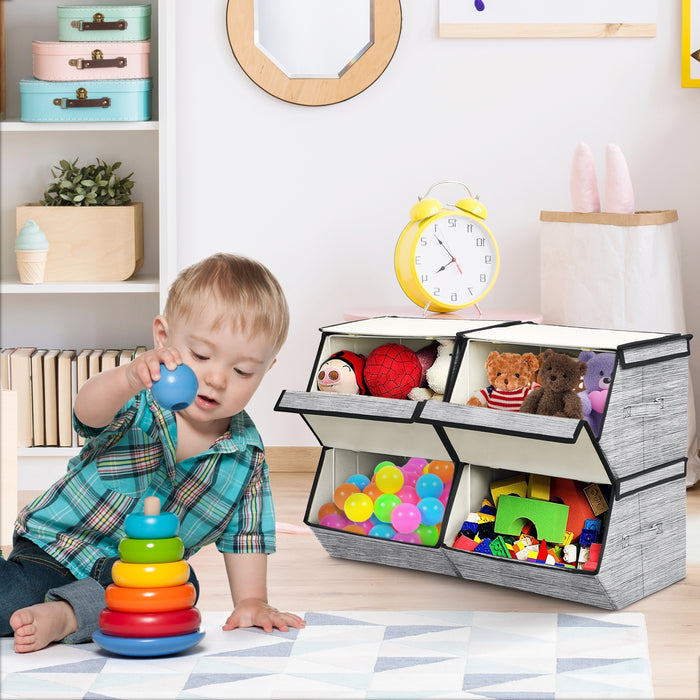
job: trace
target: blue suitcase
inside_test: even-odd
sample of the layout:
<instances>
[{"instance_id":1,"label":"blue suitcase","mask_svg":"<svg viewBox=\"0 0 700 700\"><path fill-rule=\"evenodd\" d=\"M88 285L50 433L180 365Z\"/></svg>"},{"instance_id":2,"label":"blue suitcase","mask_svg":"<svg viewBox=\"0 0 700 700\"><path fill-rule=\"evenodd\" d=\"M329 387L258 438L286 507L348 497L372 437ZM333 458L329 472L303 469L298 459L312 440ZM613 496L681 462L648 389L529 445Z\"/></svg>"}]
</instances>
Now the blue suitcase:
<instances>
[{"instance_id":1,"label":"blue suitcase","mask_svg":"<svg viewBox=\"0 0 700 700\"><path fill-rule=\"evenodd\" d=\"M83 122L106 121L146 121L150 119L151 78L143 79L82 81L45 81L33 79L20 79L21 109L21 120L25 122Z\"/></svg>"},{"instance_id":2,"label":"blue suitcase","mask_svg":"<svg viewBox=\"0 0 700 700\"><path fill-rule=\"evenodd\" d=\"M58 6L59 41L141 41L150 39L151 29L151 4L142 5L88 5Z\"/></svg>"}]
</instances>

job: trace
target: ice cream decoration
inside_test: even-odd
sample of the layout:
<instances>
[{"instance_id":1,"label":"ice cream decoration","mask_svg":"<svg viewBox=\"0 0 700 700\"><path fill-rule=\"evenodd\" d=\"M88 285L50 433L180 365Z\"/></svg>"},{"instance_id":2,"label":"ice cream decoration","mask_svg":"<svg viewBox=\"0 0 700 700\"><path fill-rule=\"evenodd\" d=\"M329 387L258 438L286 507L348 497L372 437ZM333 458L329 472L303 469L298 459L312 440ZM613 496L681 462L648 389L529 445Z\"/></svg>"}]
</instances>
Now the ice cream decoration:
<instances>
[{"instance_id":1,"label":"ice cream decoration","mask_svg":"<svg viewBox=\"0 0 700 700\"><path fill-rule=\"evenodd\" d=\"M43 282L49 247L49 241L34 220L28 219L20 230L15 240L15 250L18 270L21 283L36 284Z\"/></svg>"}]
</instances>

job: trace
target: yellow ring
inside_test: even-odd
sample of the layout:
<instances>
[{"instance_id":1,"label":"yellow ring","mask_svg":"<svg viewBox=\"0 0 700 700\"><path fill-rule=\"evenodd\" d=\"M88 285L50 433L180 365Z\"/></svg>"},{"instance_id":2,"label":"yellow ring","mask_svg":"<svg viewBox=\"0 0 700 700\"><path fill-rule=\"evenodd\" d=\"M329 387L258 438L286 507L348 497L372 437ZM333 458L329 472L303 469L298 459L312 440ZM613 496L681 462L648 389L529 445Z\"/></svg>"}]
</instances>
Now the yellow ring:
<instances>
[{"instance_id":1,"label":"yellow ring","mask_svg":"<svg viewBox=\"0 0 700 700\"><path fill-rule=\"evenodd\" d=\"M155 588L182 585L188 581L190 572L189 564L185 561L181 561L153 564L146 564L128 563L121 561L115 562L112 568L112 577L116 585L131 588Z\"/></svg>"}]
</instances>

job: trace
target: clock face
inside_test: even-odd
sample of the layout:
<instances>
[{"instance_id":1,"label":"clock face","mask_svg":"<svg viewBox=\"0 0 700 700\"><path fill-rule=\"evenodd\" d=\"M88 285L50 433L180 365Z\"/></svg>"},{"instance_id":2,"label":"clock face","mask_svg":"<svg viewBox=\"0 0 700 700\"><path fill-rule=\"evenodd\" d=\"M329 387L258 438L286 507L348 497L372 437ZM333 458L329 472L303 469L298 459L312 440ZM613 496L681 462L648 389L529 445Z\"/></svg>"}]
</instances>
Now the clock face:
<instances>
[{"instance_id":1,"label":"clock face","mask_svg":"<svg viewBox=\"0 0 700 700\"><path fill-rule=\"evenodd\" d=\"M417 239L413 255L413 266L418 282L428 296L441 306L460 308L476 303L487 294L496 278L499 263L497 246L488 229L469 216L449 212L426 221Z\"/></svg>"}]
</instances>

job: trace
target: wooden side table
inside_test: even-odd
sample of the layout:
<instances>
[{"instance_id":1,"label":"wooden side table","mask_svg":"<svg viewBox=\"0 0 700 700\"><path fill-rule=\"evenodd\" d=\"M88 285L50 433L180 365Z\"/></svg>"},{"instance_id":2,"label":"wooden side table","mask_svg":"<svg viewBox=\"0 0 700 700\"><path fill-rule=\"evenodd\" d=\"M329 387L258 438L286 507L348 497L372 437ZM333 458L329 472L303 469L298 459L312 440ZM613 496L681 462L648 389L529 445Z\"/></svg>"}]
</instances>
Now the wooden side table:
<instances>
[{"instance_id":1,"label":"wooden side table","mask_svg":"<svg viewBox=\"0 0 700 700\"><path fill-rule=\"evenodd\" d=\"M425 315L422 309L415 305L395 306L359 307L344 311L343 316L345 321L351 321L362 320L367 318L387 316L408 317L413 318L417 317L478 320L495 321L529 321L537 323L542 323L542 315L538 312L510 310L481 310L481 314L475 307L467 307L461 311L445 314L429 312Z\"/></svg>"}]
</instances>

